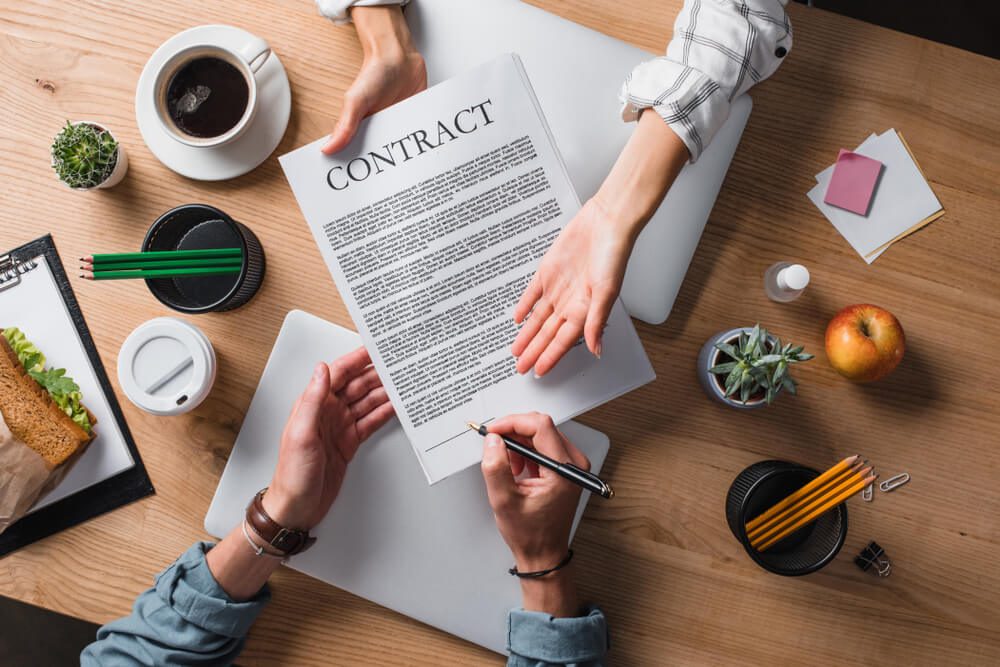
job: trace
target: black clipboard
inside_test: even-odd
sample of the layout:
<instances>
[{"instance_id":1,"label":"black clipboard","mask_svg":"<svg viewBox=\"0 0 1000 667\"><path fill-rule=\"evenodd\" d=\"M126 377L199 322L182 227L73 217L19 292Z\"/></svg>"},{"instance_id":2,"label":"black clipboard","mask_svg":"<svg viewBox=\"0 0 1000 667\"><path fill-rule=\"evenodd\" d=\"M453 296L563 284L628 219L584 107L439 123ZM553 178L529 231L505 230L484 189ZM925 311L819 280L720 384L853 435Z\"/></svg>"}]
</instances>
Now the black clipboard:
<instances>
[{"instance_id":1,"label":"black clipboard","mask_svg":"<svg viewBox=\"0 0 1000 667\"><path fill-rule=\"evenodd\" d=\"M0 535L0 557L26 545L131 502L153 494L154 490L122 412L64 269L51 235L46 235L6 253L6 262L0 269L0 289L16 289L19 277L28 267L29 260L41 256L45 257L103 392L134 462L134 466L94 485L84 489L22 518Z\"/></svg>"}]
</instances>

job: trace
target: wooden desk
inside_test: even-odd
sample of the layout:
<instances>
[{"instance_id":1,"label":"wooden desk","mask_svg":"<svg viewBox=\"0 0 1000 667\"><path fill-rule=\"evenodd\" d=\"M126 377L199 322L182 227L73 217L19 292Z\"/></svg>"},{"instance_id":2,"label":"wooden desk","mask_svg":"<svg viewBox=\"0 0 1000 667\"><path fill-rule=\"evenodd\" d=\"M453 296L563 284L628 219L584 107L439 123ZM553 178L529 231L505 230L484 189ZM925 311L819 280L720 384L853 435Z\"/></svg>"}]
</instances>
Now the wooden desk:
<instances>
[{"instance_id":1,"label":"wooden desk","mask_svg":"<svg viewBox=\"0 0 1000 667\"><path fill-rule=\"evenodd\" d=\"M604 606L612 625L615 664L996 664L1000 659L1000 570L1000 505L996 352L1000 301L996 216L1000 187L1000 62L793 4L796 45L779 74L754 92L754 113L668 323L638 328L660 379L580 420L608 433L614 445L605 469L620 495L611 503L591 503L577 538L578 567L584 595ZM0 562L0 593L97 622L123 615L155 574L203 533L202 520L281 321L293 306L352 326L274 157L248 175L226 183L191 182L164 168L142 143L133 115L133 93L142 66L157 45L182 28L205 23L235 23L268 39L289 69L294 103L291 124L275 156L330 131L361 57L352 27L333 28L308 2L94 2L73 4L20 0L0 8L0 179L0 248L52 231L67 264L86 251L136 248L151 220L175 204L202 201L217 205L256 230L268 254L268 276L256 301L234 313L196 317L220 353L219 381L209 401L186 418L155 418L121 401L158 494L16 552ZM839 558L822 572L800 580L767 575L747 559L725 526L722 504L730 482L743 467L760 459L783 458L821 467L859 451L888 473L905 470L914 476L909 486L868 506L852 500L849 538ZM288 570L273 578L274 600L252 631L241 664L408 664L461 665L499 662L498 656ZM815 173L869 134L891 127L903 130L948 215L866 266L805 197ZM819 356L800 370L801 394L755 414L740 414L711 403L697 386L693 363L700 344L716 330L758 321ZM909 349L900 370L874 387L851 386L828 367L822 351L824 325L837 308L866 300L891 308L906 327ZM98 119L112 127L128 149L131 166L126 182L109 192L73 194L58 183L47 163L50 139L66 119ZM663 49L681 0L536 0L548 9L653 51ZM91 284L72 281L106 365L113 370L118 348L136 324L167 313L138 283ZM771 261L799 259L813 271L814 283L798 302L782 306L766 300L760 278ZM886 547L896 566L887 581L861 572L852 563L853 556L873 537Z\"/></svg>"}]
</instances>

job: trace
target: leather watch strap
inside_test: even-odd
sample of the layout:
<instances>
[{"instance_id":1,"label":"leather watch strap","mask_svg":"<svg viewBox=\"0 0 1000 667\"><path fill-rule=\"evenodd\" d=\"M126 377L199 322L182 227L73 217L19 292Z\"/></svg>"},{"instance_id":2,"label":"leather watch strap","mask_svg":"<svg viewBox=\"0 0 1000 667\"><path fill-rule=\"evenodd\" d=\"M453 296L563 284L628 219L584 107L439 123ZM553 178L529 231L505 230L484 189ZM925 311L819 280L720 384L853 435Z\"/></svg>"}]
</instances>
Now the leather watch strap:
<instances>
[{"instance_id":1,"label":"leather watch strap","mask_svg":"<svg viewBox=\"0 0 1000 667\"><path fill-rule=\"evenodd\" d=\"M253 531L265 544L286 556L290 556L303 552L315 543L315 538L309 535L309 531L284 527L273 520L267 513L263 506L262 500L268 488L264 488L256 494L246 509L246 522Z\"/></svg>"}]
</instances>

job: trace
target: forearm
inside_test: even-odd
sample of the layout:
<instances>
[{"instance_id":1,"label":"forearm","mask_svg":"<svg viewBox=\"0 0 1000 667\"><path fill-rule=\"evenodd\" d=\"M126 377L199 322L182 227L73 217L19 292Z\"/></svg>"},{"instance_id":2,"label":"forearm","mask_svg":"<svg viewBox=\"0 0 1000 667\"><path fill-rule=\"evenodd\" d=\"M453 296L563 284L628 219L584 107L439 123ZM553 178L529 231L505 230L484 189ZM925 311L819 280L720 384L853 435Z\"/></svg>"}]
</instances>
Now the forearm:
<instances>
[{"instance_id":1,"label":"forearm","mask_svg":"<svg viewBox=\"0 0 1000 667\"><path fill-rule=\"evenodd\" d=\"M214 578L225 593L233 600L239 602L250 599L257 595L281 562L279 558L263 555L257 556L243 534L241 526L237 526L215 547L206 555L206 562Z\"/></svg>"},{"instance_id":2,"label":"forearm","mask_svg":"<svg viewBox=\"0 0 1000 667\"><path fill-rule=\"evenodd\" d=\"M521 579L522 599L522 605L525 610L543 612L555 617L568 617L577 616L580 611L579 603L571 565L538 579ZM531 565L524 570L531 571ZM538 567L533 569L542 569Z\"/></svg>"},{"instance_id":3,"label":"forearm","mask_svg":"<svg viewBox=\"0 0 1000 667\"><path fill-rule=\"evenodd\" d=\"M684 143L656 113L643 113L633 133L607 177L593 199L614 224L618 225L632 243L656 210L682 168L688 162L690 155Z\"/></svg>"},{"instance_id":4,"label":"forearm","mask_svg":"<svg viewBox=\"0 0 1000 667\"><path fill-rule=\"evenodd\" d=\"M254 596L239 601L233 599L222 589L208 565L206 554L216 554L211 544L199 543L191 548L169 567L156 577L154 586L141 594L136 600L130 615L112 622L99 629L96 640L81 653L81 665L134 664L161 664L214 665L231 663L243 648L246 633L271 596L265 587L258 586Z\"/></svg>"},{"instance_id":5,"label":"forearm","mask_svg":"<svg viewBox=\"0 0 1000 667\"><path fill-rule=\"evenodd\" d=\"M351 9L351 13L365 57L379 57L393 60L406 58L418 53L412 39L409 28L404 19L401 6L359 6Z\"/></svg>"}]
</instances>

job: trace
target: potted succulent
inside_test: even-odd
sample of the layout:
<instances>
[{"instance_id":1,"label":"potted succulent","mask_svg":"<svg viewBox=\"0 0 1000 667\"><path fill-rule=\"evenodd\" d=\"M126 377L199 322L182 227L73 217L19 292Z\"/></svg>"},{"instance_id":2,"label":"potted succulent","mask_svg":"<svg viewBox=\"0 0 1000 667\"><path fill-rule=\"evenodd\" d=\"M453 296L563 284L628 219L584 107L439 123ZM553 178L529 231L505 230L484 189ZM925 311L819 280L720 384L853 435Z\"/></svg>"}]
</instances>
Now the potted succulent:
<instances>
[{"instance_id":1,"label":"potted succulent","mask_svg":"<svg viewBox=\"0 0 1000 667\"><path fill-rule=\"evenodd\" d=\"M93 121L80 121L73 123L68 122L54 139L51 149L52 165L60 180L72 189L83 190L108 188L120 182L126 173L128 166L127 154L108 129Z\"/></svg>"},{"instance_id":2,"label":"potted succulent","mask_svg":"<svg viewBox=\"0 0 1000 667\"><path fill-rule=\"evenodd\" d=\"M784 390L794 395L796 391L796 383L790 374L790 366L810 359L814 356L804 352L802 347L783 342L757 324L752 328L738 328L716 334L705 343L699 355L699 378L707 394L722 403L741 409L753 409L771 404L778 393Z\"/></svg>"}]
</instances>

